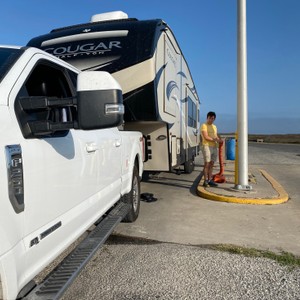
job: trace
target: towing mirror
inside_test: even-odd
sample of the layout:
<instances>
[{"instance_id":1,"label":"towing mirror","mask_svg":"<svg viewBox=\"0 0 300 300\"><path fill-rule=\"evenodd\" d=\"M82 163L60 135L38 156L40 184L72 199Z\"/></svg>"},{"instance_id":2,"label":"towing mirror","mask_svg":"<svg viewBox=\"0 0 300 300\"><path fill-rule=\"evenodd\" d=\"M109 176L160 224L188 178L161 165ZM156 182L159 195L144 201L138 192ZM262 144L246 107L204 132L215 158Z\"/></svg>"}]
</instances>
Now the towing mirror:
<instances>
[{"instance_id":1,"label":"towing mirror","mask_svg":"<svg viewBox=\"0 0 300 300\"><path fill-rule=\"evenodd\" d=\"M78 120L78 125L79 129L88 130L115 127L122 124L124 111L122 91L120 86L118 83L109 73L101 71L84 71L79 74L77 80L77 98Z\"/></svg>"}]
</instances>

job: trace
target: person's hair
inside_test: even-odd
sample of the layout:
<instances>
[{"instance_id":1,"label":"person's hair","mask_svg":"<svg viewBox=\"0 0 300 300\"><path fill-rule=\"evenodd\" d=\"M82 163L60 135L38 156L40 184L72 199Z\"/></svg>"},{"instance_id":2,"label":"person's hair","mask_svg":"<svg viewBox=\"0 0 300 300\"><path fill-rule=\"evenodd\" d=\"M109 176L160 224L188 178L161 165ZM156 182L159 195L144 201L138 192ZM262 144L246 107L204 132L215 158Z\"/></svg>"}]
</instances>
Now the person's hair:
<instances>
[{"instance_id":1,"label":"person's hair","mask_svg":"<svg viewBox=\"0 0 300 300\"><path fill-rule=\"evenodd\" d=\"M214 117L216 120L216 113L211 111L207 113L207 118L210 117Z\"/></svg>"}]
</instances>

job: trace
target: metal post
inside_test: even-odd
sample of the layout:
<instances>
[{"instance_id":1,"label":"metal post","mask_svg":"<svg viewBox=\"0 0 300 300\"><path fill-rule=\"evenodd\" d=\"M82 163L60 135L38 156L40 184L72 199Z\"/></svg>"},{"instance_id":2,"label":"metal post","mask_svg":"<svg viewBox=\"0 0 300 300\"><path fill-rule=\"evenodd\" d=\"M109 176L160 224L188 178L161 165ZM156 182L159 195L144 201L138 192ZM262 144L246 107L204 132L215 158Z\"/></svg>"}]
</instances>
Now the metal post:
<instances>
[{"instance_id":1,"label":"metal post","mask_svg":"<svg viewBox=\"0 0 300 300\"><path fill-rule=\"evenodd\" d=\"M236 131L235 136L235 142L236 140L235 147L235 186L239 185L238 184L238 173L239 175L238 168L238 134Z\"/></svg>"},{"instance_id":2,"label":"metal post","mask_svg":"<svg viewBox=\"0 0 300 300\"><path fill-rule=\"evenodd\" d=\"M248 130L247 107L247 50L246 27L246 0L237 0L238 15L237 32L237 50L238 54L237 67L238 86L237 95L237 117L238 147L238 183L234 188L241 190L249 190L253 188L248 184Z\"/></svg>"}]
</instances>

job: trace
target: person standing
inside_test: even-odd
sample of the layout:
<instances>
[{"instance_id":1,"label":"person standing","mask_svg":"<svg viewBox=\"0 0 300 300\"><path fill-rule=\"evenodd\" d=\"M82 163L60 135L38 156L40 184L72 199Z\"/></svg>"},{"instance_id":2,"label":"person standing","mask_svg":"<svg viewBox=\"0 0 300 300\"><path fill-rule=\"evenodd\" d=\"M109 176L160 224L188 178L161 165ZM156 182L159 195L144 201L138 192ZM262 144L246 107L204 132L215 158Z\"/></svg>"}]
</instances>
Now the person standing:
<instances>
[{"instance_id":1,"label":"person standing","mask_svg":"<svg viewBox=\"0 0 300 300\"><path fill-rule=\"evenodd\" d=\"M212 180L212 175L214 164L217 159L217 153L218 143L221 143L222 141L218 136L217 131L217 127L213 123L216 118L216 113L211 111L207 113L207 118L206 123L202 124L200 129L201 133L201 149L203 154L204 162L204 181L203 186L206 187L210 186L215 187L219 185Z\"/></svg>"}]
</instances>

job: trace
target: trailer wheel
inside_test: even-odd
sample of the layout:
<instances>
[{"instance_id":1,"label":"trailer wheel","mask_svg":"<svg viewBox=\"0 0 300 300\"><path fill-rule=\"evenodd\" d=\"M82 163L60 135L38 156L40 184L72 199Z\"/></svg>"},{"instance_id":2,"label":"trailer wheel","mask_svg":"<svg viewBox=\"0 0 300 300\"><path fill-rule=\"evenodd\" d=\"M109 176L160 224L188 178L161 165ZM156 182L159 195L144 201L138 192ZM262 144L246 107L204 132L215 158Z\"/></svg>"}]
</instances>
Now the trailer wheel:
<instances>
[{"instance_id":1,"label":"trailer wheel","mask_svg":"<svg viewBox=\"0 0 300 300\"><path fill-rule=\"evenodd\" d=\"M138 170L136 166L134 166L132 180L132 187L131 191L127 194L123 196L123 200L124 202L129 204L130 206L130 210L123 220L123 222L134 222L137 218L139 214L140 206L140 182L139 177Z\"/></svg>"},{"instance_id":2,"label":"trailer wheel","mask_svg":"<svg viewBox=\"0 0 300 300\"><path fill-rule=\"evenodd\" d=\"M185 173L189 174L193 172L195 164L194 161L194 159L191 159L187 161L184 164L184 169Z\"/></svg>"}]
</instances>

